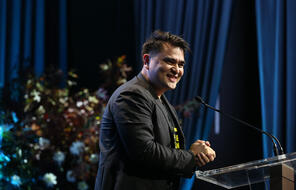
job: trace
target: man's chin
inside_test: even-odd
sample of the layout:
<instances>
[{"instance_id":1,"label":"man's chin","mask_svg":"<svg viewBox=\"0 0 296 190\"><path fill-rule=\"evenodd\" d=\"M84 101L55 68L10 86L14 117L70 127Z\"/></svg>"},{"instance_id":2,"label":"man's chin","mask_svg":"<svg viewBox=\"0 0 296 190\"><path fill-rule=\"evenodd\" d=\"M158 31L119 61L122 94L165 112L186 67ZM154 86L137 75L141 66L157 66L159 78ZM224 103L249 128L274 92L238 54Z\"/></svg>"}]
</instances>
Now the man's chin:
<instances>
[{"instance_id":1,"label":"man's chin","mask_svg":"<svg viewBox=\"0 0 296 190\"><path fill-rule=\"evenodd\" d=\"M170 90L174 90L175 89L177 85L175 84L169 84L168 87Z\"/></svg>"}]
</instances>

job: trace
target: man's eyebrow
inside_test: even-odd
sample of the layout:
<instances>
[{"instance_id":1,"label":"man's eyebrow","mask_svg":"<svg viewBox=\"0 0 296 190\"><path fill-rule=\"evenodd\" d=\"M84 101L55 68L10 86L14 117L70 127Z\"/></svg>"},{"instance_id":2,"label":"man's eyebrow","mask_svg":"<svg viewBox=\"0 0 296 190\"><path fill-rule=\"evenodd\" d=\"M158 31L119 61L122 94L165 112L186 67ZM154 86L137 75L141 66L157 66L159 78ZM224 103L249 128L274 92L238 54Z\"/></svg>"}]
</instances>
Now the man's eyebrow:
<instances>
[{"instance_id":1,"label":"man's eyebrow","mask_svg":"<svg viewBox=\"0 0 296 190\"><path fill-rule=\"evenodd\" d=\"M172 63L177 63L178 61L176 59L169 57L164 57L163 60L165 61L174 62ZM187 62L183 61L180 61L181 64L185 64Z\"/></svg>"},{"instance_id":2,"label":"man's eyebrow","mask_svg":"<svg viewBox=\"0 0 296 190\"><path fill-rule=\"evenodd\" d=\"M163 60L173 62L177 62L176 59L169 57L164 57Z\"/></svg>"}]
</instances>

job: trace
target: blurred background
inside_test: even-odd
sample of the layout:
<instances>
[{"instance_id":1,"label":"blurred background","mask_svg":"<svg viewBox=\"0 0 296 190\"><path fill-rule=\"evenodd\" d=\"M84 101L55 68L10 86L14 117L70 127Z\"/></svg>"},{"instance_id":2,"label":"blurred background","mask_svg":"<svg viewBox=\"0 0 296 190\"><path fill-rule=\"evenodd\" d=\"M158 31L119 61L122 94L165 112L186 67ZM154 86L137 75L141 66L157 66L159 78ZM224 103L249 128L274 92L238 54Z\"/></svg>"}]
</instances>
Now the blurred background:
<instances>
[{"instance_id":1,"label":"blurred background","mask_svg":"<svg viewBox=\"0 0 296 190\"><path fill-rule=\"evenodd\" d=\"M159 29L180 35L191 44L191 52L186 57L187 61L185 73L176 90L165 94L170 102L178 108L188 146L196 139L208 139L217 154L217 159L212 163L200 169L205 170L218 168L274 156L270 140L255 131L204 108L190 106L196 96L201 96L207 103L273 134L281 141L285 153L295 152L296 148L295 114L296 106L295 98L296 66L295 61L296 33L296 2L289 0L276 1L264 0L237 1L233 0L132 0L128 1L116 0L103 1L59 0L0 0L0 139L0 187L7 189L93 189L98 160L98 141L100 118L107 101L115 88L137 74L142 66L140 53L142 44L152 31ZM182 189L224 189L193 178L182 182ZM253 189L265 189L265 184L258 184ZM249 189L249 187L241 187L235 189Z\"/></svg>"}]
</instances>

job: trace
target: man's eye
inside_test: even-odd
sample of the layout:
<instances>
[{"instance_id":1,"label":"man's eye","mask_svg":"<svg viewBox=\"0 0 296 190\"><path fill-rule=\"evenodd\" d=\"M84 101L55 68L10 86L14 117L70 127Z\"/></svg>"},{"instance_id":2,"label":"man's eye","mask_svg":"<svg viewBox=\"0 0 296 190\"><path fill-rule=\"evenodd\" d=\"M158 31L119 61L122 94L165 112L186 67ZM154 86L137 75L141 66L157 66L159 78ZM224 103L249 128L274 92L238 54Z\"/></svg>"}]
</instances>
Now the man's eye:
<instances>
[{"instance_id":1,"label":"man's eye","mask_svg":"<svg viewBox=\"0 0 296 190\"><path fill-rule=\"evenodd\" d=\"M173 64L174 62L172 59L166 58L165 57L164 61L169 64Z\"/></svg>"}]
</instances>

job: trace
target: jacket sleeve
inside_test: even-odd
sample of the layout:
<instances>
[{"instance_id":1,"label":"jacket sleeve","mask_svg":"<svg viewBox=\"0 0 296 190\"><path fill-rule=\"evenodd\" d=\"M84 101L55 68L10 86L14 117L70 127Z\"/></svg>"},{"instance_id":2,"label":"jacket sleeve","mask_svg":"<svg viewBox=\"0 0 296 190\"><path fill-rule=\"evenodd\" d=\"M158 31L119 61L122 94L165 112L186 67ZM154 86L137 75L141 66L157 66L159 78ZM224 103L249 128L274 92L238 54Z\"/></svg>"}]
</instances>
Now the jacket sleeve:
<instances>
[{"instance_id":1,"label":"jacket sleeve","mask_svg":"<svg viewBox=\"0 0 296 190\"><path fill-rule=\"evenodd\" d=\"M195 169L194 154L190 151L171 148L156 142L154 138L152 117L153 113L153 102L148 100L144 95L139 92L135 92L125 91L120 94L112 105L112 112L119 135L128 157L138 163L150 167L156 168L171 174L187 177L191 177Z\"/></svg>"}]
</instances>

